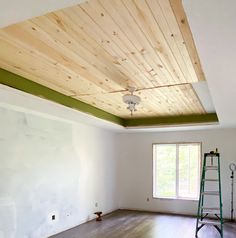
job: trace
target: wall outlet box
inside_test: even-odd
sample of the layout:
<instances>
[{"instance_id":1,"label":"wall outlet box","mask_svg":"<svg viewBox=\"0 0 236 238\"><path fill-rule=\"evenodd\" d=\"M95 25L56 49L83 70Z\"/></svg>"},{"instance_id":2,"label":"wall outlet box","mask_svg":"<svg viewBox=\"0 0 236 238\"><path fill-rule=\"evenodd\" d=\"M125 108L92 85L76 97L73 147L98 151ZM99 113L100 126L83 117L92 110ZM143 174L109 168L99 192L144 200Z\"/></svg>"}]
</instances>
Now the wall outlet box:
<instances>
[{"instance_id":1,"label":"wall outlet box","mask_svg":"<svg viewBox=\"0 0 236 238\"><path fill-rule=\"evenodd\" d=\"M54 211L50 212L47 216L47 220L49 224L52 223L54 223L58 221L59 220L59 216L58 212Z\"/></svg>"}]
</instances>

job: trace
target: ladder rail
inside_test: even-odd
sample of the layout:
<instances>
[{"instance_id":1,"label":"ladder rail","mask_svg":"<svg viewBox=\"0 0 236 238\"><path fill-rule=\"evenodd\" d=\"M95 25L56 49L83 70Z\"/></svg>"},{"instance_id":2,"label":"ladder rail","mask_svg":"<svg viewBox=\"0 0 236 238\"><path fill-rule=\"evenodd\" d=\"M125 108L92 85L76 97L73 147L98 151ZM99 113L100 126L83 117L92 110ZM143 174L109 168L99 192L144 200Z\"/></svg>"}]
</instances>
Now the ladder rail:
<instances>
[{"instance_id":1,"label":"ladder rail","mask_svg":"<svg viewBox=\"0 0 236 238\"><path fill-rule=\"evenodd\" d=\"M206 165L206 159L204 154L203 166L201 178L200 191L199 196L200 196L198 204L198 211L197 218L196 227L196 231L195 235L197 238L197 234L199 229L198 224L199 226L199 221L200 211L201 213L201 219L203 215L202 211L203 210L199 208L203 206L202 195L203 190L204 192L204 186L203 182L204 184L205 174L205 169L204 169ZM204 226L202 224L200 229Z\"/></svg>"},{"instance_id":2,"label":"ladder rail","mask_svg":"<svg viewBox=\"0 0 236 238\"><path fill-rule=\"evenodd\" d=\"M202 190L200 194L201 198L201 207L203 206L204 202L204 196L203 192L205 191L205 184L204 182L206 174L206 169L205 171L206 163L206 158L204 155L204 160L203 173L203 177L201 183L202 181ZM203 212L201 208L200 212L201 210L201 221L203 218Z\"/></svg>"},{"instance_id":3,"label":"ladder rail","mask_svg":"<svg viewBox=\"0 0 236 238\"><path fill-rule=\"evenodd\" d=\"M220 167L220 156L218 156L218 171L219 187L219 191L220 197L219 195L220 205L219 203L220 207L220 212L221 228L221 237L223 237L223 221L222 208L223 204L222 203L222 198L221 193L222 195L221 190L221 182Z\"/></svg>"}]
</instances>

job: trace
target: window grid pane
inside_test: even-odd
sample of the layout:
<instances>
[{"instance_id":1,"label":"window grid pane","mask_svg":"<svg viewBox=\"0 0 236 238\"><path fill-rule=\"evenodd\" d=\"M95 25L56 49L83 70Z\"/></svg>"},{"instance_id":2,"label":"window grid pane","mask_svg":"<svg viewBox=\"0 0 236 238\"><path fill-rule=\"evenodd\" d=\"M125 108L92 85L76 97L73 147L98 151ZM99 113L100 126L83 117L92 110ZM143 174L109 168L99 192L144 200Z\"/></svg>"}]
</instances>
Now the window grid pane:
<instances>
[{"instance_id":1,"label":"window grid pane","mask_svg":"<svg viewBox=\"0 0 236 238\"><path fill-rule=\"evenodd\" d=\"M169 145L162 144L164 145L160 145L156 146L155 151L155 182L154 180L155 186L155 193L154 195L158 197L167 197L174 198L176 195L176 185L175 181L176 175L176 145L168 144Z\"/></svg>"},{"instance_id":2,"label":"window grid pane","mask_svg":"<svg viewBox=\"0 0 236 238\"><path fill-rule=\"evenodd\" d=\"M198 196L198 191L199 185L198 187L199 171L199 145L197 144L185 144L183 145L179 145L179 179L178 183L179 185L179 197L188 198L197 198Z\"/></svg>"}]
</instances>

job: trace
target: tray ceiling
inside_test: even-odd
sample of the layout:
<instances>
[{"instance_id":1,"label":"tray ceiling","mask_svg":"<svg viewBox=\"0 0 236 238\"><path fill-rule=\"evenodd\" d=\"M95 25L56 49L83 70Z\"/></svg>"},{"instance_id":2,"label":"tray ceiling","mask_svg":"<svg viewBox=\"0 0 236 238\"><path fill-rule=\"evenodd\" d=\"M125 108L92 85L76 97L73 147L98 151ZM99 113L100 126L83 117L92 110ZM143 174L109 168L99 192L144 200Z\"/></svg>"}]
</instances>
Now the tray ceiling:
<instances>
[{"instance_id":1,"label":"tray ceiling","mask_svg":"<svg viewBox=\"0 0 236 238\"><path fill-rule=\"evenodd\" d=\"M140 96L142 101L133 117L153 117L160 116L197 115L206 114L202 105L191 84L205 79L183 8L180 0L91 0L84 3L0 29L0 66L4 69L24 77L66 95L87 103L122 118L129 118L130 114L122 100L122 95L126 94L128 85L137 87L136 94Z\"/></svg>"}]
</instances>

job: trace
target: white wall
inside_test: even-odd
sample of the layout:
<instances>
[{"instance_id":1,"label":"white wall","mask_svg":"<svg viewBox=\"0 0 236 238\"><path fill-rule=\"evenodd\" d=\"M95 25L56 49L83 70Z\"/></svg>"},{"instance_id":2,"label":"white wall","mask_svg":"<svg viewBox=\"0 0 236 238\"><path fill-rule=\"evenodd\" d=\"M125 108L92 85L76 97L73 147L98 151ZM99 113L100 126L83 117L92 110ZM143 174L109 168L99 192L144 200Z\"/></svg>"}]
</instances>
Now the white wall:
<instances>
[{"instance_id":1,"label":"white wall","mask_svg":"<svg viewBox=\"0 0 236 238\"><path fill-rule=\"evenodd\" d=\"M0 238L44 238L77 225L94 217L93 213L99 209L106 213L117 209L116 182L116 162L114 156L114 133L104 130L82 124L65 122L60 120L40 116L25 112L16 111L0 107L0 195ZM54 213L56 216L56 220L52 222L51 217ZM98 202L98 208L94 205Z\"/></svg>"},{"instance_id":2,"label":"white wall","mask_svg":"<svg viewBox=\"0 0 236 238\"><path fill-rule=\"evenodd\" d=\"M230 217L230 172L228 168L230 162L236 163L236 129L218 129L216 130L182 131L183 132L166 132L144 133L123 133L117 135L117 146L119 158L118 159L119 165L118 169L119 179L119 207L123 208L154 211L184 214L196 214L197 206L197 201L153 199L152 196L152 143L165 142L202 142L202 149L203 153L213 150L217 147L221 155L221 170L223 193L223 211L225 217ZM151 198L148 203L147 198Z\"/></svg>"}]
</instances>

